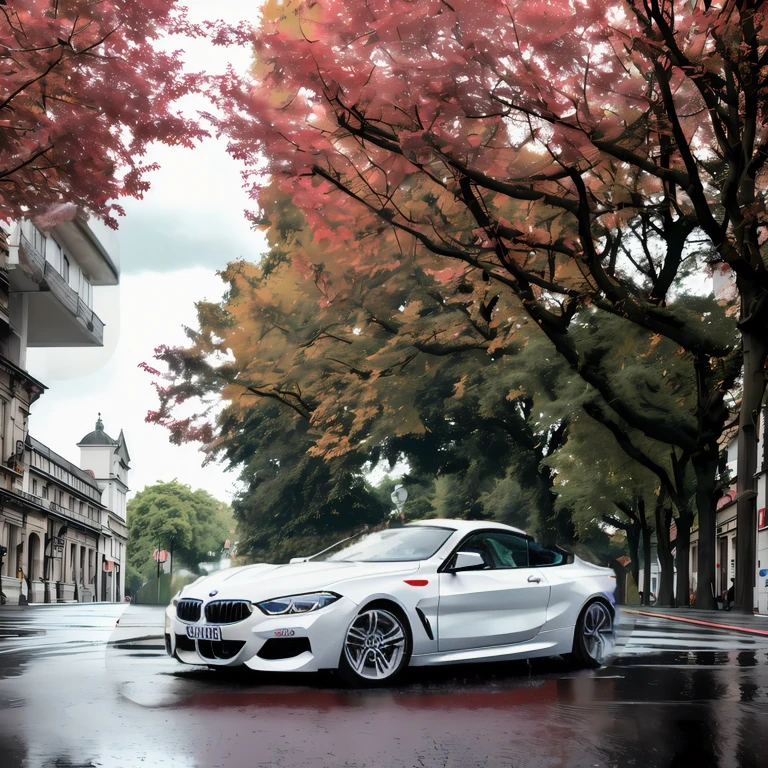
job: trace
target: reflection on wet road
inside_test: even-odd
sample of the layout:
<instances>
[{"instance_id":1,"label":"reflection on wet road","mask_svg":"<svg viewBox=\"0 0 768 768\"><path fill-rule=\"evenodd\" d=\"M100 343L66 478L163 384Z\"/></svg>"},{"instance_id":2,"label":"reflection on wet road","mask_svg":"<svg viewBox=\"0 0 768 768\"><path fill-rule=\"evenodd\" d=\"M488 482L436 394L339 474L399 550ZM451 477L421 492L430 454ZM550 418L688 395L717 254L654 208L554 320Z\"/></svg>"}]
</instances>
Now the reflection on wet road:
<instances>
[{"instance_id":1,"label":"reflection on wet road","mask_svg":"<svg viewBox=\"0 0 768 768\"><path fill-rule=\"evenodd\" d=\"M415 670L397 688L373 691L344 690L330 675L274 676L223 673L201 667L183 667L165 656L159 634L162 611L144 606L96 605L43 607L0 611L0 766L98 766L121 768L144 765L189 768L256 766L392 766L432 768L610 766L760 768L768 764L768 639L646 617L624 615L618 652L611 665L596 672L573 671L561 659Z\"/></svg>"}]
</instances>

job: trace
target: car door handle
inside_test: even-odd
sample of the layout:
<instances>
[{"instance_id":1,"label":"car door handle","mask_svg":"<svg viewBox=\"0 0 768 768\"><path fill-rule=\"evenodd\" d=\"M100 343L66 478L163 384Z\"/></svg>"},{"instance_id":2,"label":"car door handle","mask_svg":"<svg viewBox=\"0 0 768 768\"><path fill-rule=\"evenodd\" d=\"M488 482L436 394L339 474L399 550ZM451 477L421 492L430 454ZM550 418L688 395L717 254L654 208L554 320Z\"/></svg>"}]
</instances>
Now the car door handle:
<instances>
[{"instance_id":1,"label":"car door handle","mask_svg":"<svg viewBox=\"0 0 768 768\"><path fill-rule=\"evenodd\" d=\"M542 581L542 578L538 576L532 575L528 577L527 581L531 583L538 583Z\"/></svg>"}]
</instances>

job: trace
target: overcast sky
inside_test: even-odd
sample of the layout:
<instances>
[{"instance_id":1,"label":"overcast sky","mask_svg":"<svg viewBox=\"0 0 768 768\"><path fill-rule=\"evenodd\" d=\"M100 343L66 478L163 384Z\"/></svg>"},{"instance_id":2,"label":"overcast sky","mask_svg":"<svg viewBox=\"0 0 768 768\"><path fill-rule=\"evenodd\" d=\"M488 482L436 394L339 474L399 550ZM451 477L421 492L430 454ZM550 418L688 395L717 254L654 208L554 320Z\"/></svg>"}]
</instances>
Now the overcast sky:
<instances>
[{"instance_id":1,"label":"overcast sky","mask_svg":"<svg viewBox=\"0 0 768 768\"><path fill-rule=\"evenodd\" d=\"M172 446L162 428L143 422L147 411L157 406L150 376L136 366L143 361L152 362L152 350L159 345L185 342L182 326L195 324L194 302L202 299L215 300L222 295L223 285L215 272L239 257L257 261L262 251L262 236L252 233L242 211L254 206L242 189L238 165L227 156L223 142L210 139L194 150L156 147L149 159L158 161L162 168L151 176L152 188L143 201L126 201L127 217L121 220L117 241L121 271L120 287L94 288L94 309L106 325L103 349L37 349L28 351L27 370L50 388L31 409L30 433L69 460L79 463L78 441L93 428L100 411L108 434L115 438L123 428L132 461L129 482L133 493L158 480L178 479L196 488L204 488L221 500L229 500L237 476L213 464L201 469L202 456L195 446ZM248 65L249 52L214 49L200 40L185 44L189 68L221 71L230 59L240 70ZM191 0L187 4L197 20L215 15L233 21L256 18L256 3L243 0L219 0L214 4Z\"/></svg>"}]
</instances>

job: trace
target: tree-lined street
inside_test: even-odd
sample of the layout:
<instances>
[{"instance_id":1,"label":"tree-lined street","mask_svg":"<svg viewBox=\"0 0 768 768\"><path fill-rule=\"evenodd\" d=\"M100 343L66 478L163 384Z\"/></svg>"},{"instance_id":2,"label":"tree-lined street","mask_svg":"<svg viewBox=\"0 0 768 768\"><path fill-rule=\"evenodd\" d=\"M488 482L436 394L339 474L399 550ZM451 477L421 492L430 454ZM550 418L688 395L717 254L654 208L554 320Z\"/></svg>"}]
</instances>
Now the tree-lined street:
<instances>
[{"instance_id":1,"label":"tree-lined street","mask_svg":"<svg viewBox=\"0 0 768 768\"><path fill-rule=\"evenodd\" d=\"M185 668L165 655L160 635L161 609L141 606L56 606L0 614L0 755L11 765L188 768L249 765L300 768L319 765L488 768L641 766L648 768L695 765L701 768L737 766L760 768L768 741L762 725L768 712L768 636L742 634L627 613L622 620L618 653L610 665L596 672L574 672L558 659L411 672L400 687L376 691L342 689L332 676L279 677L232 674L223 677L207 668ZM6 637L10 627L29 633L26 637ZM768 621L756 620L751 626L768 631Z\"/></svg>"}]
</instances>

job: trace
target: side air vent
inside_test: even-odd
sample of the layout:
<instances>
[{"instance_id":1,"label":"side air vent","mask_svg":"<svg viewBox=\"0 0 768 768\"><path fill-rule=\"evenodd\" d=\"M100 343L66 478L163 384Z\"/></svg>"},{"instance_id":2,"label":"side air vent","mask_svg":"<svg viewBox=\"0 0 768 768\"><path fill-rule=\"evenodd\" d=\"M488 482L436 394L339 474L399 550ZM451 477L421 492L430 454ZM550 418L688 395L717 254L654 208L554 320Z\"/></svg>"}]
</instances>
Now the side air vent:
<instances>
[{"instance_id":1,"label":"side air vent","mask_svg":"<svg viewBox=\"0 0 768 768\"><path fill-rule=\"evenodd\" d=\"M311 651L310 643L308 638L276 638L268 639L257 654L261 658L267 660L278 660L292 658L298 656L306 651Z\"/></svg>"}]
</instances>

